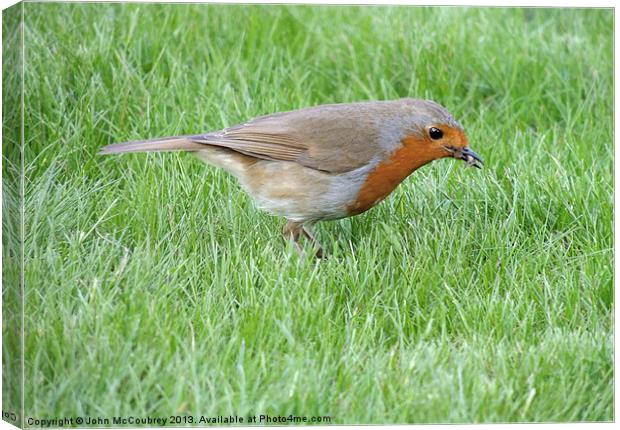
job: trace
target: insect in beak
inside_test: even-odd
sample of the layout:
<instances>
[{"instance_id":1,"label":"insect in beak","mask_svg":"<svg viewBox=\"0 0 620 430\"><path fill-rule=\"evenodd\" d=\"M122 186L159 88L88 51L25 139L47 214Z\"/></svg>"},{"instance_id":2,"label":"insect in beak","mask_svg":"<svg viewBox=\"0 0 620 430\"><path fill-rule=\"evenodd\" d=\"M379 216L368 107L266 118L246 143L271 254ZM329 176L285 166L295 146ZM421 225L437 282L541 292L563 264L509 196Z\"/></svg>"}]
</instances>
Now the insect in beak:
<instances>
[{"instance_id":1,"label":"insect in beak","mask_svg":"<svg viewBox=\"0 0 620 430\"><path fill-rule=\"evenodd\" d=\"M475 167L480 169L483 165L482 159L468 146L461 148L450 146L444 146L443 148L450 153L453 158L464 160L468 166Z\"/></svg>"}]
</instances>

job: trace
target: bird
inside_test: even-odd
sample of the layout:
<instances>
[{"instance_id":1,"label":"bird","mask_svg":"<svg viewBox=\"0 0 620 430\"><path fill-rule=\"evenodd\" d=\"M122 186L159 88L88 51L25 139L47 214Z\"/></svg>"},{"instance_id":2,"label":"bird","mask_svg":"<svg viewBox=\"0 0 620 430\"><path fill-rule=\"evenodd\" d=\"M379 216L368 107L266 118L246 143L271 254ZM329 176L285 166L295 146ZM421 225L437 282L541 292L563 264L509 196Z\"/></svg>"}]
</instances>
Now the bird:
<instances>
[{"instance_id":1,"label":"bird","mask_svg":"<svg viewBox=\"0 0 620 430\"><path fill-rule=\"evenodd\" d=\"M419 168L437 159L450 158L464 160L468 166L482 168L483 161L470 147L464 128L442 105L432 100L405 98L396 100L325 104L261 116L221 130L201 134L166 137L107 145L100 150L100 155L160 151L184 151L192 153L208 164L224 169L237 178L241 187L261 209L286 219L282 232L285 239L292 242L301 255L305 252L299 241L303 236L312 243L315 257L322 258L325 254L312 229L318 221L335 220L362 214L384 200L402 181Z\"/></svg>"}]
</instances>

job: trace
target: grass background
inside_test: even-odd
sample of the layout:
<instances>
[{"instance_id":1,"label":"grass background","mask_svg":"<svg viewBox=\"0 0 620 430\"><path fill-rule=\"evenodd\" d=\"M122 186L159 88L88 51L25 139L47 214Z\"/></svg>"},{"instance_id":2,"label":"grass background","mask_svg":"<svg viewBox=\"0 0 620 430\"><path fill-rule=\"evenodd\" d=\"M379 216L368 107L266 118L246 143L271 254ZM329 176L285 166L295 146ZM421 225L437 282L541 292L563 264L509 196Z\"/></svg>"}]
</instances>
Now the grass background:
<instances>
[{"instance_id":1,"label":"grass background","mask_svg":"<svg viewBox=\"0 0 620 430\"><path fill-rule=\"evenodd\" d=\"M613 419L613 336L612 201L613 137L612 10L186 5L25 3L25 308L25 410L28 417L88 416L251 415L330 415L334 423L562 421ZM320 263L300 258L280 240L281 220L257 211L228 175L182 153L97 157L99 147L118 141L219 129L261 114L324 103L407 97L433 98L443 104L465 125L473 148L485 159L486 168L478 172L446 159L415 172L380 206L356 218L318 225L318 235L333 257ZM18 131L4 126L4 207L15 207L17 196L8 176L16 171Z\"/></svg>"}]
</instances>

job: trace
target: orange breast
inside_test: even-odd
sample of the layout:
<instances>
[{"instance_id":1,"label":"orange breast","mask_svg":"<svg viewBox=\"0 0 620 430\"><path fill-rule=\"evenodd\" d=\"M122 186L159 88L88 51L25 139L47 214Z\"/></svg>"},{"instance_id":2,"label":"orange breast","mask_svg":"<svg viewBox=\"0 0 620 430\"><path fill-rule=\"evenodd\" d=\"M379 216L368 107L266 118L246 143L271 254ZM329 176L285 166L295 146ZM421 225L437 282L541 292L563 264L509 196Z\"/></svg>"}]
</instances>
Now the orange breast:
<instances>
[{"instance_id":1,"label":"orange breast","mask_svg":"<svg viewBox=\"0 0 620 430\"><path fill-rule=\"evenodd\" d=\"M357 196L355 201L347 206L348 215L356 215L366 211L381 201L386 197L408 176L416 169L439 157L435 150L423 139L408 137L402 141L402 146L397 150L387 159L378 164L374 170L368 175Z\"/></svg>"}]
</instances>

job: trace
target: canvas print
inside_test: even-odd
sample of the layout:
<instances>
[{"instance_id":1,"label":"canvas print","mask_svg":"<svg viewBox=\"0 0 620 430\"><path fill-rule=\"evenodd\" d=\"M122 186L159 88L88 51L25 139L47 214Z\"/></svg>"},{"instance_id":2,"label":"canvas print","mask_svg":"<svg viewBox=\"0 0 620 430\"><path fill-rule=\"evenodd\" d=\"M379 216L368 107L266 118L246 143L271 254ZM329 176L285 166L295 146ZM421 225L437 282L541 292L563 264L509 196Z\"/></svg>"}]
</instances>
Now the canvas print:
<instances>
[{"instance_id":1,"label":"canvas print","mask_svg":"<svg viewBox=\"0 0 620 430\"><path fill-rule=\"evenodd\" d=\"M3 10L2 272L2 419L18 427L209 427L213 426L561 422L613 421L613 8L565 8L469 7L51 2L28 1Z\"/></svg>"}]
</instances>

